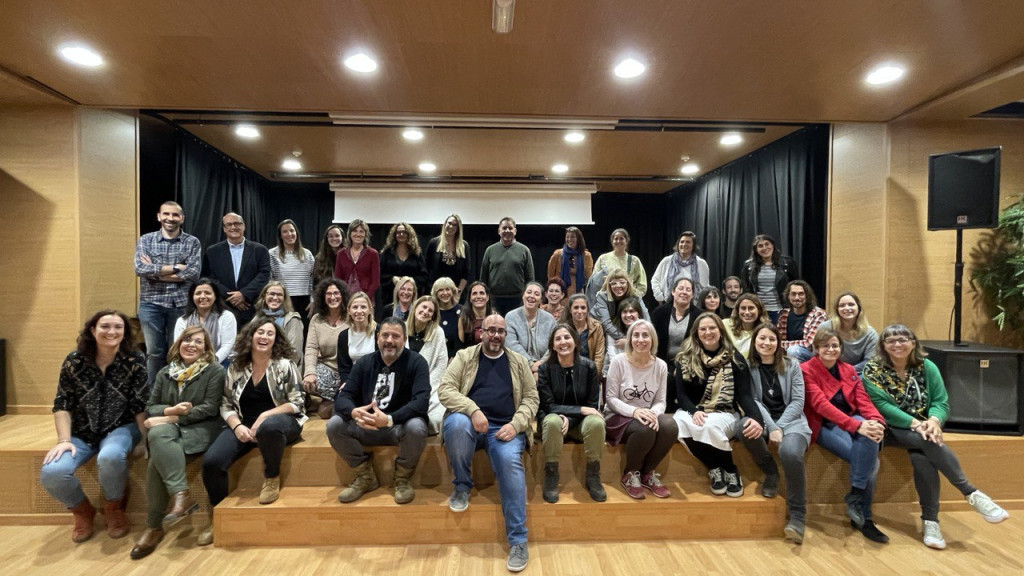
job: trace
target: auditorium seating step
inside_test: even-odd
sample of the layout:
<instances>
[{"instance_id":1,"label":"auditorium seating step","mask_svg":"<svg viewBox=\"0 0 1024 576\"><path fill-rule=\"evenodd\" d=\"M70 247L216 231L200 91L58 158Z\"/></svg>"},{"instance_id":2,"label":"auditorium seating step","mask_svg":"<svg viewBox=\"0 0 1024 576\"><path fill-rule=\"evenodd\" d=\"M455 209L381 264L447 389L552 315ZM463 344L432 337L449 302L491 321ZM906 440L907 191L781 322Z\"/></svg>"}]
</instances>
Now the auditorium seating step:
<instances>
[{"instance_id":1,"label":"auditorium seating step","mask_svg":"<svg viewBox=\"0 0 1024 576\"><path fill-rule=\"evenodd\" d=\"M448 510L449 487L418 488L415 501L405 505L394 504L390 486L384 486L350 505L337 502L338 488L319 487L284 487L277 502L262 507L258 502L258 489L247 487L236 491L215 509L215 543L222 547L256 546L445 544L505 541L505 529L496 485L472 491L469 509L459 514ZM618 486L606 485L608 501L595 503L581 486L565 485L556 504L543 502L539 485L528 490L527 522L530 540L536 542L710 539L779 537L785 522L785 504L781 498L767 500L750 492L739 498L718 497L705 493L688 493L672 482L670 498L660 499L649 496L641 501L630 499Z\"/></svg>"}]
</instances>

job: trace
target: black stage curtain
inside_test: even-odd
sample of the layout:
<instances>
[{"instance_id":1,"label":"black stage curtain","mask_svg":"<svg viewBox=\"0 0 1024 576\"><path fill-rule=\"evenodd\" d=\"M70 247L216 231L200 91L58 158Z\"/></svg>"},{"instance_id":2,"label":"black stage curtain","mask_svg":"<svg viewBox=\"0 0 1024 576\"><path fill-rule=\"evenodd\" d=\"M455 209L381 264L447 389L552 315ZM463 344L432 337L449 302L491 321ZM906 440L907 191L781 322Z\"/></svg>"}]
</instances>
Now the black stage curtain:
<instances>
[{"instance_id":1,"label":"black stage curtain","mask_svg":"<svg viewBox=\"0 0 1024 576\"><path fill-rule=\"evenodd\" d=\"M670 254L668 248L681 231L690 230L696 234L701 256L708 261L712 282L719 286L724 277L739 273L745 260L750 257L753 236L763 233L772 236L783 252L797 260L802 276L814 289L820 303L826 302L825 285L827 184L829 129L828 125L815 125L804 128L745 157L733 162L667 194L666 203L666 245L660 257Z\"/></svg>"}]
</instances>

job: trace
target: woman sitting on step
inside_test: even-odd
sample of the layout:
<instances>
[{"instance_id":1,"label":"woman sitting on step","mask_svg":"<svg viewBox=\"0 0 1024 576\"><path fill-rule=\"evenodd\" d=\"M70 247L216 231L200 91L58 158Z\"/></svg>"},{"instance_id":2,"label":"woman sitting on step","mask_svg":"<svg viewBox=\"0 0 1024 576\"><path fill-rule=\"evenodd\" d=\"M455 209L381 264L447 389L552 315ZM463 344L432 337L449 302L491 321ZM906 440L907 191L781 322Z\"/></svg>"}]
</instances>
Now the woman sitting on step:
<instances>
[{"instance_id":1,"label":"woman sitting on step","mask_svg":"<svg viewBox=\"0 0 1024 576\"><path fill-rule=\"evenodd\" d=\"M295 359L296 353L272 320L259 317L249 323L236 342L234 359L227 373L220 414L228 426L216 439L205 454L202 465L203 481L213 508L228 495L228 471L231 465L257 446L264 460L264 481L259 496L259 504L270 504L278 499L280 488L280 467L285 447L299 440L306 419L301 381ZM213 542L212 524L199 536L199 545L207 545Z\"/></svg>"},{"instance_id":2,"label":"woman sitting on step","mask_svg":"<svg viewBox=\"0 0 1024 576\"><path fill-rule=\"evenodd\" d=\"M104 310L94 314L86 323L78 338L77 350L67 356L61 368L53 410L58 442L45 455L41 472L41 484L45 490L74 513L72 540L78 544L92 537L96 511L83 491L74 471L96 456L99 482L104 498L104 512L108 534L114 539L128 535L130 527L124 512L128 497L128 456L140 456L144 453L145 437L139 433L145 415L147 373L145 358L132 345L132 329L125 314L115 310Z\"/></svg>"},{"instance_id":3,"label":"woman sitting on step","mask_svg":"<svg viewBox=\"0 0 1024 576\"><path fill-rule=\"evenodd\" d=\"M598 369L592 361L580 354L579 335L570 324L560 323L552 332L548 345L548 360L541 364L538 370L538 392L540 400L537 418L542 435L545 476L543 494L544 500L552 503L558 501L559 463L564 437L583 442L586 461L586 487L592 499L599 502L606 501L606 494L600 480L600 463L605 441L605 422L599 410L601 389Z\"/></svg>"},{"instance_id":4,"label":"woman sitting on step","mask_svg":"<svg viewBox=\"0 0 1024 576\"><path fill-rule=\"evenodd\" d=\"M170 347L167 365L156 375L146 410L148 416L144 423L148 433L149 459L147 469L147 527L130 553L131 559L139 559L151 554L164 537L164 531L195 512L200 507L189 493L186 477L186 455L203 453L225 425L219 415L226 371L219 365L212 342L203 326L188 326Z\"/></svg>"},{"instance_id":5,"label":"woman sitting on step","mask_svg":"<svg viewBox=\"0 0 1024 576\"><path fill-rule=\"evenodd\" d=\"M955 454L943 442L942 427L949 414L948 396L939 370L920 348L913 332L903 324L893 324L883 330L875 356L865 364L863 375L865 389L888 426L888 435L895 444L907 449L913 469L914 481L922 511L923 541L926 546L943 550L946 545L938 523L940 471L985 520L996 524L1008 518L1008 513L968 481Z\"/></svg>"}]
</instances>

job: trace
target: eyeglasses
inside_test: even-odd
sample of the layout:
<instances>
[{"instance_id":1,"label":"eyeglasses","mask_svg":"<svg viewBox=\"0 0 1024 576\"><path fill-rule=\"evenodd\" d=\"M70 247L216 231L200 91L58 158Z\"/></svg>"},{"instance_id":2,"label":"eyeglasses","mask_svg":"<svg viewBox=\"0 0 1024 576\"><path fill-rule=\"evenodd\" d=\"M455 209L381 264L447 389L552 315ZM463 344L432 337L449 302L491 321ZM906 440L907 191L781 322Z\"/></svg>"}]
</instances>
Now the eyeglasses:
<instances>
[{"instance_id":1,"label":"eyeglasses","mask_svg":"<svg viewBox=\"0 0 1024 576\"><path fill-rule=\"evenodd\" d=\"M897 344L904 345L912 342L912 340L906 337L891 337L893 338L888 338L883 341L887 345L892 345Z\"/></svg>"},{"instance_id":2,"label":"eyeglasses","mask_svg":"<svg viewBox=\"0 0 1024 576\"><path fill-rule=\"evenodd\" d=\"M821 346L819 348L833 350L838 350L842 348L842 345L840 344L829 343Z\"/></svg>"},{"instance_id":3,"label":"eyeglasses","mask_svg":"<svg viewBox=\"0 0 1024 576\"><path fill-rule=\"evenodd\" d=\"M491 327L483 330L484 332L490 336L504 336L507 334L507 330L502 328L495 328Z\"/></svg>"},{"instance_id":4,"label":"eyeglasses","mask_svg":"<svg viewBox=\"0 0 1024 576\"><path fill-rule=\"evenodd\" d=\"M244 226L244 222L228 222L223 224L223 227L226 228L240 227Z\"/></svg>"}]
</instances>

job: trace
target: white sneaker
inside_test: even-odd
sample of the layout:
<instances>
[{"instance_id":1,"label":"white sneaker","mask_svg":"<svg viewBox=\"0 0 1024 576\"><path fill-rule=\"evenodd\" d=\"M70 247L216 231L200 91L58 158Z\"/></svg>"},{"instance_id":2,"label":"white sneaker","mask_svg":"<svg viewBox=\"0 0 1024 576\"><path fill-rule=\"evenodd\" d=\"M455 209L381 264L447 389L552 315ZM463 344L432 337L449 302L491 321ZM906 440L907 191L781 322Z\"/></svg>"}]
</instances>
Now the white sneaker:
<instances>
[{"instance_id":1,"label":"white sneaker","mask_svg":"<svg viewBox=\"0 0 1024 576\"><path fill-rule=\"evenodd\" d=\"M923 520L923 543L928 547L941 550L946 548L946 543L944 539L938 521L933 521Z\"/></svg>"},{"instance_id":2,"label":"white sneaker","mask_svg":"<svg viewBox=\"0 0 1024 576\"><path fill-rule=\"evenodd\" d=\"M998 523L1008 518L1009 514L989 497L978 489L967 496L967 501L987 522L994 523Z\"/></svg>"}]
</instances>

